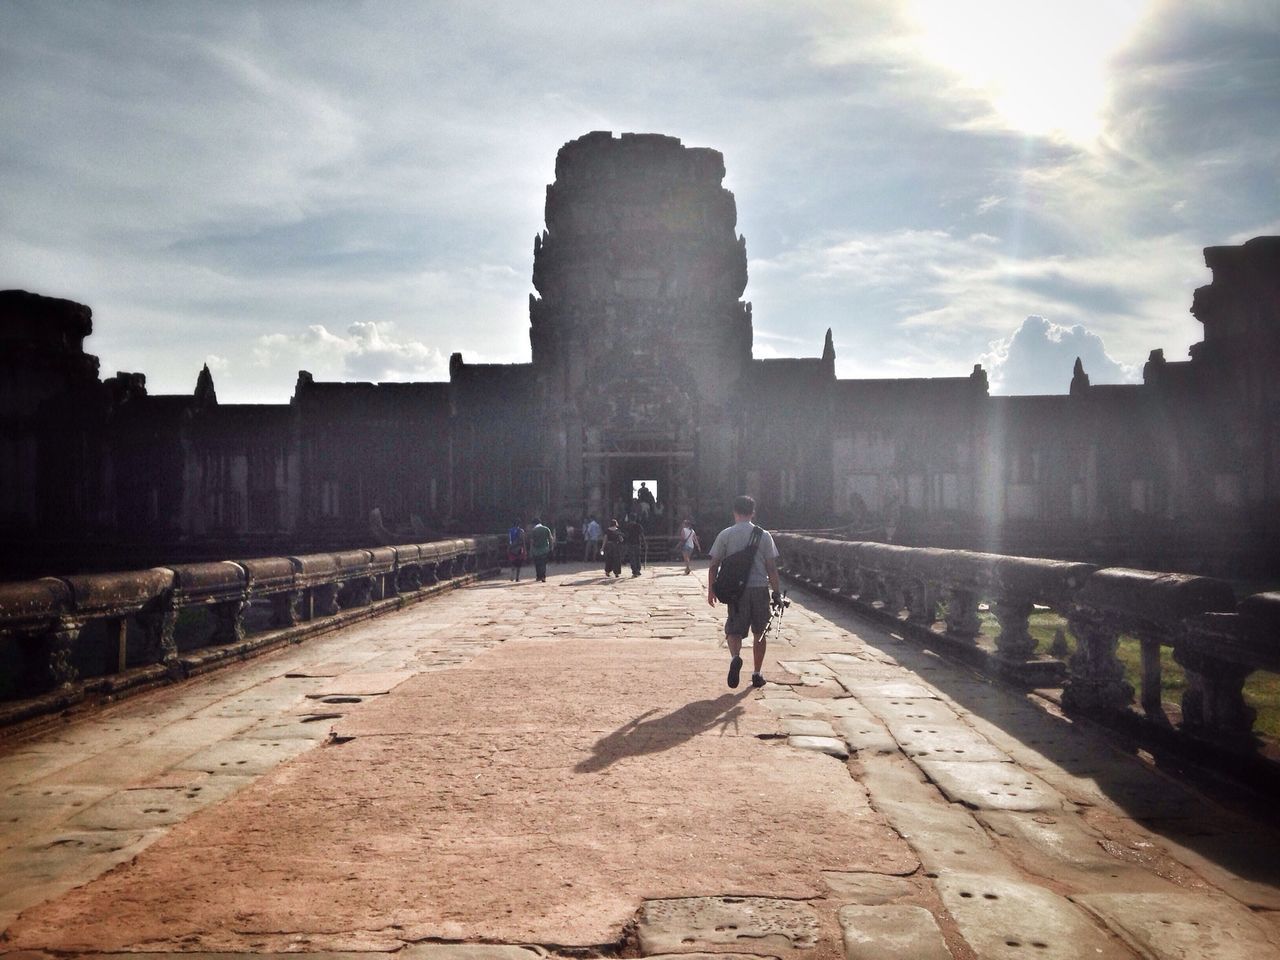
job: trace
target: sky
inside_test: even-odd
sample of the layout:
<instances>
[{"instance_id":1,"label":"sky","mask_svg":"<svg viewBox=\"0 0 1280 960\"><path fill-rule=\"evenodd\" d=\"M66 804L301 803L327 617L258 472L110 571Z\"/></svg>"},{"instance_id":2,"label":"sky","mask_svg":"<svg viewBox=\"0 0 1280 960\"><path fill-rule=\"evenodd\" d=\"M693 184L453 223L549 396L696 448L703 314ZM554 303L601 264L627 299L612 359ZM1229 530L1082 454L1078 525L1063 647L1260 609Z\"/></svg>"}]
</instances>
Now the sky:
<instances>
[{"instance_id":1,"label":"sky","mask_svg":"<svg viewBox=\"0 0 1280 960\"><path fill-rule=\"evenodd\" d=\"M630 3L158 2L2 2L0 29L0 284L89 303L103 372L144 371L151 393L190 393L202 364L211 366L221 402L285 402L302 368L321 380L446 379L450 352L477 362L527 362L532 249L559 146L591 130L659 132L722 151L747 247L756 357L816 356L833 328L839 377L959 376L984 363L994 393L1066 392L1078 354L1093 383L1136 381L1151 348L1177 360L1201 334L1188 309L1194 288L1210 281L1201 248L1280 232L1280 2L1073 0Z\"/></svg>"}]
</instances>

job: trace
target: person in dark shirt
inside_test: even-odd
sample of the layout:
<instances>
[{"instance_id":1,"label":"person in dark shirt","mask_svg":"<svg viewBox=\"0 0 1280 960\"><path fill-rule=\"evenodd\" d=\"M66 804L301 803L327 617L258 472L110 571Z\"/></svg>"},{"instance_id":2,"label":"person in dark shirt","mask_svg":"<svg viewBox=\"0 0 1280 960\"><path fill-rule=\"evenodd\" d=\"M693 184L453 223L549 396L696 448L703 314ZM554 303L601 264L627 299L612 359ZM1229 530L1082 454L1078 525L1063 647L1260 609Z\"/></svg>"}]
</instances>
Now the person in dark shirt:
<instances>
[{"instance_id":1,"label":"person in dark shirt","mask_svg":"<svg viewBox=\"0 0 1280 960\"><path fill-rule=\"evenodd\" d=\"M645 534L643 526L634 515L629 517L626 526L626 537L628 556L633 577L639 577L641 573L645 543Z\"/></svg>"},{"instance_id":2,"label":"person in dark shirt","mask_svg":"<svg viewBox=\"0 0 1280 960\"><path fill-rule=\"evenodd\" d=\"M620 577L623 542L623 533L619 528L617 519L611 519L607 528L603 533L604 545L603 549L606 576Z\"/></svg>"}]
</instances>

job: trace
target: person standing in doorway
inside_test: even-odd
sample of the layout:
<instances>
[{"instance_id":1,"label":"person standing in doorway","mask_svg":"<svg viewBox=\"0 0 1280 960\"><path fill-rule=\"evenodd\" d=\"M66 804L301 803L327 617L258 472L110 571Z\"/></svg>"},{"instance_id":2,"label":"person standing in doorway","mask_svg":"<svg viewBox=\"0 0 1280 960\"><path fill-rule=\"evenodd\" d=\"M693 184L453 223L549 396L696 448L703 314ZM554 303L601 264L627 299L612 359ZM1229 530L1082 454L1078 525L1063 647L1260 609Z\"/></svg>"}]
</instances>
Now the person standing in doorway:
<instances>
[{"instance_id":1,"label":"person standing in doorway","mask_svg":"<svg viewBox=\"0 0 1280 960\"><path fill-rule=\"evenodd\" d=\"M603 533L604 544L603 546L605 575L609 576L620 577L623 542L623 536L616 519L611 519L608 527Z\"/></svg>"},{"instance_id":2,"label":"person standing in doorway","mask_svg":"<svg viewBox=\"0 0 1280 960\"><path fill-rule=\"evenodd\" d=\"M633 577L640 577L646 543L644 527L638 518L634 515L629 517L626 527L626 540L629 560Z\"/></svg>"},{"instance_id":3,"label":"person standing in doorway","mask_svg":"<svg viewBox=\"0 0 1280 960\"><path fill-rule=\"evenodd\" d=\"M776 563L778 551L770 534L753 523L757 504L751 496L741 495L733 501L734 524L718 533L709 552L710 564L708 575L707 601L713 608L718 600L714 588L719 567L728 557L750 546L756 530L760 531L742 594L736 601L729 603L725 631L726 640L731 656L727 681L729 688L737 688L743 662L740 655L742 643L749 632L753 637L753 671L751 677L753 687L762 687L765 683L762 673L766 649L765 632L771 618L771 603L776 606L781 604L780 584Z\"/></svg>"},{"instance_id":4,"label":"person standing in doorway","mask_svg":"<svg viewBox=\"0 0 1280 960\"><path fill-rule=\"evenodd\" d=\"M547 563L554 549L556 540L550 528L543 524L540 518L535 517L529 534L530 552L535 568L536 580L545 583Z\"/></svg>"},{"instance_id":5,"label":"person standing in doorway","mask_svg":"<svg viewBox=\"0 0 1280 960\"><path fill-rule=\"evenodd\" d=\"M508 530L508 561L513 570L512 577L513 582L519 582L521 567L525 561L527 548L527 534L518 518Z\"/></svg>"},{"instance_id":6,"label":"person standing in doorway","mask_svg":"<svg viewBox=\"0 0 1280 960\"><path fill-rule=\"evenodd\" d=\"M585 524L584 531L585 545L584 562L591 562L597 560L601 552L602 528L593 515Z\"/></svg>"},{"instance_id":7,"label":"person standing in doorway","mask_svg":"<svg viewBox=\"0 0 1280 960\"><path fill-rule=\"evenodd\" d=\"M691 519L685 519L679 531L679 548L685 564L685 575L691 574L690 560L695 550L701 550L701 545Z\"/></svg>"}]
</instances>

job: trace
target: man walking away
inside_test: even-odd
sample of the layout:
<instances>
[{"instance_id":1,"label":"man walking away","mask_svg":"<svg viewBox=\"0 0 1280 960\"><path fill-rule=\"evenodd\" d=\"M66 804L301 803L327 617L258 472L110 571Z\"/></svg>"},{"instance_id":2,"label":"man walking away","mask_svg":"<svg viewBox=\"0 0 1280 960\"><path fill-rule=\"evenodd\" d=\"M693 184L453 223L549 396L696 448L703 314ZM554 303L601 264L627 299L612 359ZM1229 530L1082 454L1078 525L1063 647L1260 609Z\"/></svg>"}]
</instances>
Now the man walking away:
<instances>
[{"instance_id":1,"label":"man walking away","mask_svg":"<svg viewBox=\"0 0 1280 960\"><path fill-rule=\"evenodd\" d=\"M584 530L585 543L584 562L593 562L597 560L601 552L602 527L593 515L586 524Z\"/></svg>"},{"instance_id":2,"label":"man walking away","mask_svg":"<svg viewBox=\"0 0 1280 960\"><path fill-rule=\"evenodd\" d=\"M554 548L555 540L551 530L535 517L533 521L534 525L529 533L530 553L534 563L537 582L545 582L547 562Z\"/></svg>"},{"instance_id":3,"label":"man walking away","mask_svg":"<svg viewBox=\"0 0 1280 960\"><path fill-rule=\"evenodd\" d=\"M731 657L727 683L730 688L737 688L743 660L740 655L742 643L749 631L753 637L753 659L752 686L762 687L765 683L762 673L766 647L765 632L771 618L771 598L774 605L781 603L779 578L776 563L778 552L771 535L753 523L756 506L753 497L742 495L733 501L734 524L721 531L715 539L709 552L710 564L708 575L707 601L713 607L717 601L714 587L718 570L726 558L750 545L754 531L761 530L743 592L737 600L729 603L725 634Z\"/></svg>"},{"instance_id":4,"label":"man walking away","mask_svg":"<svg viewBox=\"0 0 1280 960\"><path fill-rule=\"evenodd\" d=\"M645 543L645 534L643 525L635 515L629 517L626 527L626 535L628 554L632 573L632 577L640 577Z\"/></svg>"}]
</instances>

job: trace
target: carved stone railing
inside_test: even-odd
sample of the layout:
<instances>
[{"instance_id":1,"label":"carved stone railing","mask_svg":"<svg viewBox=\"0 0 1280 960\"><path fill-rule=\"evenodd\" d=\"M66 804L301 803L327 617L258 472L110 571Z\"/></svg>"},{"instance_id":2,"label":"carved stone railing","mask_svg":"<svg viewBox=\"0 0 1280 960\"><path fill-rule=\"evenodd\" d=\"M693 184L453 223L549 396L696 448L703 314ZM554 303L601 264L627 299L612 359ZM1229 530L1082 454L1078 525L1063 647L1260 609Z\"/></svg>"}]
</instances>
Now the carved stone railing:
<instances>
[{"instance_id":1,"label":"carved stone railing","mask_svg":"<svg viewBox=\"0 0 1280 960\"><path fill-rule=\"evenodd\" d=\"M914 548L777 533L783 573L818 590L844 597L866 612L899 623L904 630L939 641L1007 678L1040 686L1062 686L1062 706L1071 713L1107 720L1137 720L1236 753L1252 751L1259 744L1253 730L1254 713L1243 697L1244 681L1255 671L1280 672L1280 593L1257 594L1237 603L1228 583L1205 577L1116 568L1099 569L1089 564L928 548ZM1037 652L1028 621L1037 605L1060 613L1076 638L1076 650L1067 663ZM1161 648L1168 648L1187 676L1179 726L1171 724L1161 700ZM1143 668L1136 698L1117 653L1122 634L1138 639ZM985 601L1000 626L993 651L980 649L978 605Z\"/></svg>"},{"instance_id":2,"label":"carved stone railing","mask_svg":"<svg viewBox=\"0 0 1280 960\"><path fill-rule=\"evenodd\" d=\"M465 575L495 569L505 561L504 538L489 536L330 553L186 564L117 573L74 575L0 584L0 639L16 643L20 674L0 710L0 723L21 720L82 700L87 692L116 693L129 687L185 677L211 663L399 606ZM213 623L179 652L179 624L184 612L205 612ZM254 637L247 637L247 616L255 606L264 613L253 624Z\"/></svg>"}]
</instances>

